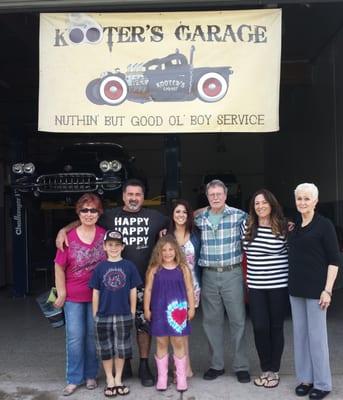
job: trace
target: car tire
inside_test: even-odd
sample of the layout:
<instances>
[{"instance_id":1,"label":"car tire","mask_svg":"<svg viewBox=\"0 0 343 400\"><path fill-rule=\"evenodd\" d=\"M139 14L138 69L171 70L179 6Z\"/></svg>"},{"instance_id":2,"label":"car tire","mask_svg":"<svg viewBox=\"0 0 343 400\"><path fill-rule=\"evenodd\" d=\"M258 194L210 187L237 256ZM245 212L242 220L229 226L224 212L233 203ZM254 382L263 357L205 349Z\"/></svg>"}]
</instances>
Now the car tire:
<instances>
[{"instance_id":1,"label":"car tire","mask_svg":"<svg viewBox=\"0 0 343 400\"><path fill-rule=\"evenodd\" d=\"M98 105L102 105L106 104L104 100L100 97L100 83L101 79L97 78L99 79L95 79L88 83L87 87L86 88L86 96L90 102L91 101L94 104Z\"/></svg>"},{"instance_id":2,"label":"car tire","mask_svg":"<svg viewBox=\"0 0 343 400\"><path fill-rule=\"evenodd\" d=\"M224 77L218 73L214 72L209 72L201 76L197 83L197 92L199 99L205 102L216 102L222 99L226 95L228 88L228 83Z\"/></svg>"},{"instance_id":3,"label":"car tire","mask_svg":"<svg viewBox=\"0 0 343 400\"><path fill-rule=\"evenodd\" d=\"M118 105L125 101L128 93L128 86L125 80L121 77L117 75L108 75L102 79L99 86L99 90L100 96L105 103L109 105Z\"/></svg>"}]
</instances>

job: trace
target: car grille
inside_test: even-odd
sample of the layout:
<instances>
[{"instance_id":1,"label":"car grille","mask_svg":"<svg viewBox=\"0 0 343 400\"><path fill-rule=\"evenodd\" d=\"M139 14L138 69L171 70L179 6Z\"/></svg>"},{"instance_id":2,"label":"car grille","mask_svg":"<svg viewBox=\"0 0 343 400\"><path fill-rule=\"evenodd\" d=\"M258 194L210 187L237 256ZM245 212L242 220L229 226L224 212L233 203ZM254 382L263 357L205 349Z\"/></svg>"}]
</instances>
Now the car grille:
<instances>
[{"instance_id":1,"label":"car grille","mask_svg":"<svg viewBox=\"0 0 343 400\"><path fill-rule=\"evenodd\" d=\"M37 187L38 191L43 193L80 192L84 192L95 191L98 186L95 174L85 173L66 173L64 174L60 174L42 175L37 178Z\"/></svg>"}]
</instances>

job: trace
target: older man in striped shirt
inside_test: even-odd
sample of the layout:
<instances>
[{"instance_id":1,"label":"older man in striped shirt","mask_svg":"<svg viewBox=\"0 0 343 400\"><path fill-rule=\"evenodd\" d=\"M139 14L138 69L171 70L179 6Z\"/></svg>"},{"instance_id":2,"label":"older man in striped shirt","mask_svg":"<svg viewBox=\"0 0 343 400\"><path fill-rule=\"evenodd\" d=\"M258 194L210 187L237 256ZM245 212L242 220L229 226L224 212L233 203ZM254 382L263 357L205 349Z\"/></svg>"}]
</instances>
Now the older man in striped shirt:
<instances>
[{"instance_id":1,"label":"older man in striped shirt","mask_svg":"<svg viewBox=\"0 0 343 400\"><path fill-rule=\"evenodd\" d=\"M199 261L202 271L202 284L201 301L203 313L203 327L209 343L211 354L210 368L205 372L203 378L207 380L213 380L224 373L224 316L226 311L229 320L233 357L233 369L239 382L244 383L250 382L249 368L245 340L245 323L246 319L244 299L243 276L241 265L242 257L240 237L240 225L247 215L244 211L226 205L227 189L224 183L219 180L213 180L207 184L206 193L210 206L195 213L195 223L201 231L201 251Z\"/></svg>"}]
</instances>

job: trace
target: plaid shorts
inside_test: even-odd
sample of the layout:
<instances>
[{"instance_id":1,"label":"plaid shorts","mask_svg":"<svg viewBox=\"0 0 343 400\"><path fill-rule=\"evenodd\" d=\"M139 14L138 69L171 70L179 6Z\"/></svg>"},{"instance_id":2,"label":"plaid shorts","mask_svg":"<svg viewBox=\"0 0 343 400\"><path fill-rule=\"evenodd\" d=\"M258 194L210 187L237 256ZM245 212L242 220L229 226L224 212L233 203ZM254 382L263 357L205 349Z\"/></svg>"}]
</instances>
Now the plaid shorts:
<instances>
[{"instance_id":1,"label":"plaid shorts","mask_svg":"<svg viewBox=\"0 0 343 400\"><path fill-rule=\"evenodd\" d=\"M144 287L140 287L138 288L137 289L137 303L135 319L135 324L137 332L145 332L150 335L150 326L149 322L145 320L144 313Z\"/></svg>"},{"instance_id":2,"label":"plaid shorts","mask_svg":"<svg viewBox=\"0 0 343 400\"><path fill-rule=\"evenodd\" d=\"M133 319L131 315L122 315L118 316L114 315L112 316L104 317L96 316L95 319L96 341L96 345L99 356L102 360L108 360L115 357L118 358L123 358L127 359L132 357L132 351L131 332L133 325Z\"/></svg>"}]
</instances>

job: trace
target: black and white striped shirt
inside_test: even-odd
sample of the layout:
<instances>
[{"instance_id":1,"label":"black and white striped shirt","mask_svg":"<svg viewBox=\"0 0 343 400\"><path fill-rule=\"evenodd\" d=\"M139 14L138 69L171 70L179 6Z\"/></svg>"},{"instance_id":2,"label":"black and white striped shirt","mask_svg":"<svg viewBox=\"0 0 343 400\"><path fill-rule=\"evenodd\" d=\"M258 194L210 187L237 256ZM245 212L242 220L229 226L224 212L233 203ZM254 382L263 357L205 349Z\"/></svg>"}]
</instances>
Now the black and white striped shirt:
<instances>
[{"instance_id":1,"label":"black and white striped shirt","mask_svg":"<svg viewBox=\"0 0 343 400\"><path fill-rule=\"evenodd\" d=\"M243 247L247 257L247 284L249 288L256 289L271 289L288 287L288 256L286 244L286 239L283 235L278 237L273 234L270 227L258 227L256 236L250 243L245 240L246 226L244 221L241 226L241 236Z\"/></svg>"}]
</instances>

